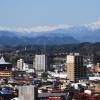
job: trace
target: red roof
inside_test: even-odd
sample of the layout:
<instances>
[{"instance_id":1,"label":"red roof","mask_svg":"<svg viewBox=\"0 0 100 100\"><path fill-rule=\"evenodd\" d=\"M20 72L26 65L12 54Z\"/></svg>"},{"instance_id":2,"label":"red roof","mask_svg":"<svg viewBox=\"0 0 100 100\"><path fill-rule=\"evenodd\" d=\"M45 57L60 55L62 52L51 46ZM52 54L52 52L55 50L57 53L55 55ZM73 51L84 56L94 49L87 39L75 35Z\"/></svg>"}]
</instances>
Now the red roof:
<instances>
[{"instance_id":1,"label":"red roof","mask_svg":"<svg viewBox=\"0 0 100 100\"><path fill-rule=\"evenodd\" d=\"M50 97L46 100L62 100L64 99L60 98Z\"/></svg>"}]
</instances>

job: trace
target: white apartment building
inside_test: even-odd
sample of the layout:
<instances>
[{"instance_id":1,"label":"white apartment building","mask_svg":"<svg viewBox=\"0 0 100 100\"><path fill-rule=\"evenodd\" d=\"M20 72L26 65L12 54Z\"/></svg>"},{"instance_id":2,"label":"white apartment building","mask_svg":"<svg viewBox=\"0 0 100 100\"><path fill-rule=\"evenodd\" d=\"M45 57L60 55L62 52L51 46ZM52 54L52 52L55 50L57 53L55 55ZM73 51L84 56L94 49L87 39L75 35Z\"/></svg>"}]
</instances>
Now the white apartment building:
<instances>
[{"instance_id":1,"label":"white apartment building","mask_svg":"<svg viewBox=\"0 0 100 100\"><path fill-rule=\"evenodd\" d=\"M43 54L39 55L35 55L35 66L34 64L35 70L38 75L46 71L46 56Z\"/></svg>"},{"instance_id":2,"label":"white apartment building","mask_svg":"<svg viewBox=\"0 0 100 100\"><path fill-rule=\"evenodd\" d=\"M18 61L17 59L17 67L20 71L21 70L27 71L28 69L28 64L25 63L23 59L19 59Z\"/></svg>"}]
</instances>

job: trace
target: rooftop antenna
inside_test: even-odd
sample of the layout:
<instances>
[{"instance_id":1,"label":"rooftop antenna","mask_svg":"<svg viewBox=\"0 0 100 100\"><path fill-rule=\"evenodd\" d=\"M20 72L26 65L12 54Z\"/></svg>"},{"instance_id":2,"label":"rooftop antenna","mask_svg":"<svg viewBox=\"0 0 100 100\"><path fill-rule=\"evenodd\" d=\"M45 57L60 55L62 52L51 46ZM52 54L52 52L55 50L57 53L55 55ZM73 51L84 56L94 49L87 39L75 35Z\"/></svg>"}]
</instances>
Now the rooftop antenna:
<instances>
[{"instance_id":1,"label":"rooftop antenna","mask_svg":"<svg viewBox=\"0 0 100 100\"><path fill-rule=\"evenodd\" d=\"M46 56L46 43L44 39L43 43L43 47L41 51L41 54L45 54Z\"/></svg>"},{"instance_id":2,"label":"rooftop antenna","mask_svg":"<svg viewBox=\"0 0 100 100\"><path fill-rule=\"evenodd\" d=\"M46 43L44 39L44 49L43 47L44 51L44 54L46 54Z\"/></svg>"},{"instance_id":3,"label":"rooftop antenna","mask_svg":"<svg viewBox=\"0 0 100 100\"><path fill-rule=\"evenodd\" d=\"M44 39L43 46L43 53L45 56L45 60L46 70L44 71L47 71L47 66L48 68L47 63L47 58L46 45L46 41Z\"/></svg>"},{"instance_id":4,"label":"rooftop antenna","mask_svg":"<svg viewBox=\"0 0 100 100\"><path fill-rule=\"evenodd\" d=\"M26 52L27 48L26 45L24 49Z\"/></svg>"},{"instance_id":5,"label":"rooftop antenna","mask_svg":"<svg viewBox=\"0 0 100 100\"><path fill-rule=\"evenodd\" d=\"M24 48L24 52L25 51L27 50L26 40L24 40L24 46L23 44Z\"/></svg>"}]
</instances>

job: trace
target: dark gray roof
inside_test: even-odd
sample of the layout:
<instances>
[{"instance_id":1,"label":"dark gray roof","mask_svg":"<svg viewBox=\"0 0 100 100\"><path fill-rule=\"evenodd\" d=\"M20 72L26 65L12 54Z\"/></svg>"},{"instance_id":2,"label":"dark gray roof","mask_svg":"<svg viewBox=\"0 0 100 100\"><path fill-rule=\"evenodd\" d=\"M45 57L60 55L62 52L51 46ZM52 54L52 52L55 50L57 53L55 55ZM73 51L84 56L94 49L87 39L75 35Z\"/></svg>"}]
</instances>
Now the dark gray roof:
<instances>
[{"instance_id":1,"label":"dark gray roof","mask_svg":"<svg viewBox=\"0 0 100 100\"><path fill-rule=\"evenodd\" d=\"M44 97L42 98L49 97L57 97L66 96L67 93L39 93L38 96L39 98Z\"/></svg>"}]
</instances>

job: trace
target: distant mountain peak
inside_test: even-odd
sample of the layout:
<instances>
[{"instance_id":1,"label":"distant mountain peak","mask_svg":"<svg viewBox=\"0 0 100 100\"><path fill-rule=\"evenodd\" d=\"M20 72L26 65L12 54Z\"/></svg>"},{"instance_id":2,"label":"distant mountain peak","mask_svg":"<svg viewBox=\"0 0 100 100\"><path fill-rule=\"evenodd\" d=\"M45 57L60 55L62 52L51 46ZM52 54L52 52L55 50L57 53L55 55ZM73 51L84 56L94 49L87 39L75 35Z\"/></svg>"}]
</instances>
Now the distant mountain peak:
<instances>
[{"instance_id":1,"label":"distant mountain peak","mask_svg":"<svg viewBox=\"0 0 100 100\"><path fill-rule=\"evenodd\" d=\"M39 26L28 28L17 28L11 27L13 28L4 27L0 27L0 34L2 40L3 38L2 42L1 40L2 44L5 44L5 43L9 36L9 42L11 38L12 40L13 38L14 43L17 44L19 40L20 43L24 43L28 40L29 43L31 41L41 43L41 41L45 39L45 40L51 43L51 38L54 42L58 37L58 40L61 41L57 43L61 44L59 43L73 43L74 40L76 44L78 42L76 41L83 42L100 42L100 20L98 21L93 23L81 25L61 25L45 26ZM4 42L4 37L5 39L5 40ZM32 40L36 39L35 40L35 41ZM72 38L69 37L71 36ZM7 40L6 44L7 42L8 42ZM45 38L44 37L45 35Z\"/></svg>"},{"instance_id":2,"label":"distant mountain peak","mask_svg":"<svg viewBox=\"0 0 100 100\"><path fill-rule=\"evenodd\" d=\"M87 24L82 25L89 29L92 30L96 30L100 29L100 20L93 23Z\"/></svg>"}]
</instances>

